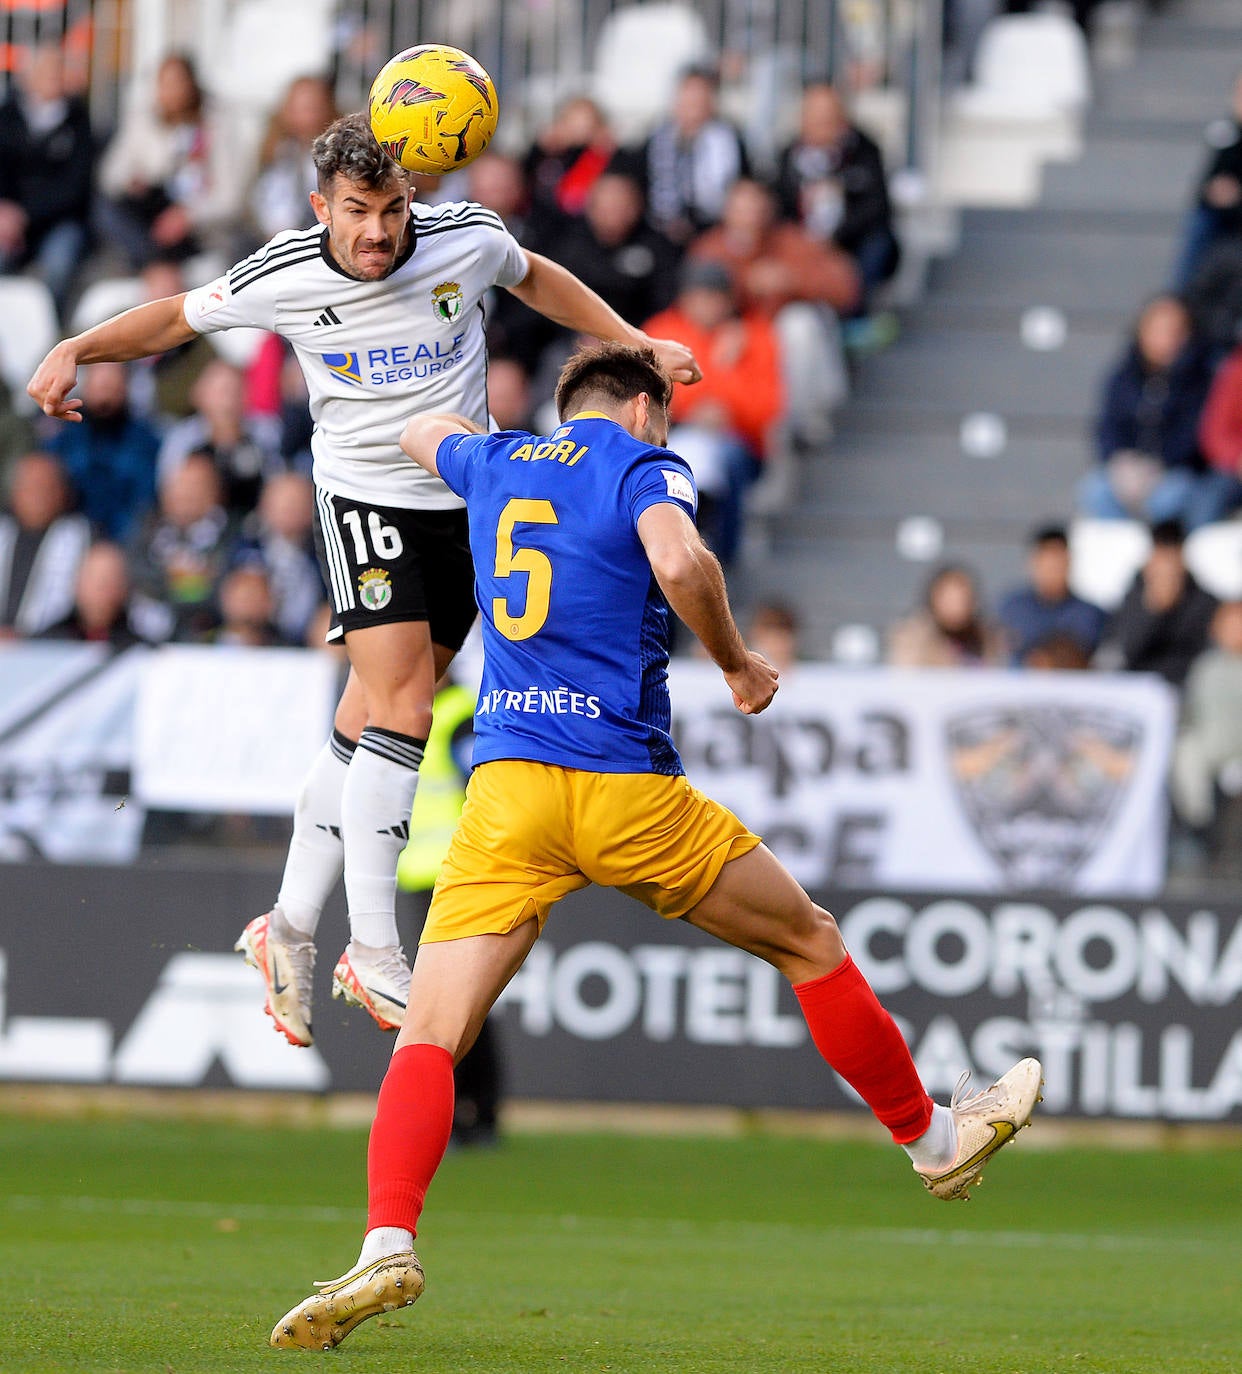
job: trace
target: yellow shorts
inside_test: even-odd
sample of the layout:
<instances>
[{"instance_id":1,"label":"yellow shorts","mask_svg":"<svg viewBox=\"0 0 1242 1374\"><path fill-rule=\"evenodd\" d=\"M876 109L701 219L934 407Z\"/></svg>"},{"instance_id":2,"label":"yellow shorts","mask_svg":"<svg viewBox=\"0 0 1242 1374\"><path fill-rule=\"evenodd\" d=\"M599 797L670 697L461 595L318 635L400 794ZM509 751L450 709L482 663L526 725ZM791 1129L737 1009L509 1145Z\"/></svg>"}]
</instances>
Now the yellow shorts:
<instances>
[{"instance_id":1,"label":"yellow shorts","mask_svg":"<svg viewBox=\"0 0 1242 1374\"><path fill-rule=\"evenodd\" d=\"M725 863L749 852L761 843L731 812L693 788L683 776L593 773L522 760L496 760L478 766L469 781L462 817L437 881L421 942L439 942L485 933L505 934L534 917L542 928L554 903L591 882L623 890L668 919L682 916L698 904L712 887Z\"/></svg>"}]
</instances>

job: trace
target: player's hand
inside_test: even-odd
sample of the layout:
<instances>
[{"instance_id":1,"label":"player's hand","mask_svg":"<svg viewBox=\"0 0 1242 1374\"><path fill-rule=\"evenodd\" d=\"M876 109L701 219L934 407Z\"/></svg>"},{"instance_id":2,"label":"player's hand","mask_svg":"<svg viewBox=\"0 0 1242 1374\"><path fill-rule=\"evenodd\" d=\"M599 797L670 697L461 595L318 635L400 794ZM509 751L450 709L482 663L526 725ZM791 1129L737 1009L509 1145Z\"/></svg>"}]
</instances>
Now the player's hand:
<instances>
[{"instance_id":1,"label":"player's hand","mask_svg":"<svg viewBox=\"0 0 1242 1374\"><path fill-rule=\"evenodd\" d=\"M732 692L735 707L744 714L756 714L767 708L777 691L779 675L778 670L761 655L748 650L746 663L737 672L727 672L723 675Z\"/></svg>"},{"instance_id":2,"label":"player's hand","mask_svg":"<svg viewBox=\"0 0 1242 1374\"><path fill-rule=\"evenodd\" d=\"M44 414L54 418L80 422L82 402L78 398L68 399L77 381L77 362L68 341L63 341L51 350L41 363L25 389L40 407Z\"/></svg>"},{"instance_id":3,"label":"player's hand","mask_svg":"<svg viewBox=\"0 0 1242 1374\"><path fill-rule=\"evenodd\" d=\"M659 361L675 382L691 386L702 379L702 372L691 350L676 340L649 339L648 342L655 352Z\"/></svg>"}]
</instances>

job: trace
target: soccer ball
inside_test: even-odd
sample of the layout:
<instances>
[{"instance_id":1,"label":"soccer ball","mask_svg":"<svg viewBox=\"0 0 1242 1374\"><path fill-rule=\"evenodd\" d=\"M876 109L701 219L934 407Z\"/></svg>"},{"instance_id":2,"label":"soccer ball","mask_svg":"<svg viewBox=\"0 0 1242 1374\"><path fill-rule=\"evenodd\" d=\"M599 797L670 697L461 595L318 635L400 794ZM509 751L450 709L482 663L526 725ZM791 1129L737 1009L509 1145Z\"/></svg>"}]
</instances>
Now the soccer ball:
<instances>
[{"instance_id":1,"label":"soccer ball","mask_svg":"<svg viewBox=\"0 0 1242 1374\"><path fill-rule=\"evenodd\" d=\"M383 149L406 169L420 174L441 175L466 165L484 151L497 128L498 100L492 78L470 55L454 47L430 43L405 50L391 59L380 71L371 86L368 107L372 131Z\"/></svg>"}]
</instances>

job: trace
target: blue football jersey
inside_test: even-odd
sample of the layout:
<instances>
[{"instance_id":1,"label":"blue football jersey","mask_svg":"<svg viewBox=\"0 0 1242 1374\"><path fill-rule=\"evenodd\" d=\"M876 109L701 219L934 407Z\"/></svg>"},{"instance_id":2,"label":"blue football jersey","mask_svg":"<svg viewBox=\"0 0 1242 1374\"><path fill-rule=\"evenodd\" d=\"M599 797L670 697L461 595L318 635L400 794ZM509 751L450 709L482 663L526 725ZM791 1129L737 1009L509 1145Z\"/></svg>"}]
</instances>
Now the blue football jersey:
<instances>
[{"instance_id":1,"label":"blue football jersey","mask_svg":"<svg viewBox=\"0 0 1242 1374\"><path fill-rule=\"evenodd\" d=\"M447 438L436 453L440 476L467 504L485 652L484 671L476 717L475 763L515 757L597 772L681 774L682 765L669 733L670 713L667 679L670 614L635 529L642 512L656 503L673 503L693 518L697 499L691 470L676 454L637 441L607 415L584 411L544 438L518 431Z\"/></svg>"}]
</instances>

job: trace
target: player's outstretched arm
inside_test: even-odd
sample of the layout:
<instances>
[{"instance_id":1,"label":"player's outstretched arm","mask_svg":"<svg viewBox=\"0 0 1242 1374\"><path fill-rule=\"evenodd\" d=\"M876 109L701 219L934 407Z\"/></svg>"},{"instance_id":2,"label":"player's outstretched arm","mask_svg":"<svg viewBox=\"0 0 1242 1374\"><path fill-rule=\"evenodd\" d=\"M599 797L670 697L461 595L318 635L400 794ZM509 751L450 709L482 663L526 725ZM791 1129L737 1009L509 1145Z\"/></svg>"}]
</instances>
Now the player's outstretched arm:
<instances>
[{"instance_id":1,"label":"player's outstretched arm","mask_svg":"<svg viewBox=\"0 0 1242 1374\"><path fill-rule=\"evenodd\" d=\"M747 649L730 610L723 574L718 560L704 544L692 521L681 509L667 502L648 507L638 519L637 530L654 574L671 607L699 640L722 671L738 710L748 715L760 712L769 705L778 687L778 671L762 656Z\"/></svg>"},{"instance_id":2,"label":"player's outstretched arm","mask_svg":"<svg viewBox=\"0 0 1242 1374\"><path fill-rule=\"evenodd\" d=\"M528 272L523 281L508 289L528 306L560 325L601 340L653 347L663 367L677 383L692 384L701 380L702 374L691 350L675 340L656 340L629 324L598 295L562 266L543 256L526 250Z\"/></svg>"},{"instance_id":3,"label":"player's outstretched arm","mask_svg":"<svg viewBox=\"0 0 1242 1374\"><path fill-rule=\"evenodd\" d=\"M191 339L195 333L184 317L184 293L148 303L122 313L83 333L61 341L44 358L27 386L27 392L48 416L80 422L81 400L68 398L76 383L78 366L103 361L127 361L163 353Z\"/></svg>"},{"instance_id":4,"label":"player's outstretched arm","mask_svg":"<svg viewBox=\"0 0 1242 1374\"><path fill-rule=\"evenodd\" d=\"M411 417L405 425L400 440L401 449L415 462L433 476L439 476L436 460L436 454L442 441L454 434L478 434L487 432L466 417L452 413L429 412Z\"/></svg>"}]
</instances>

